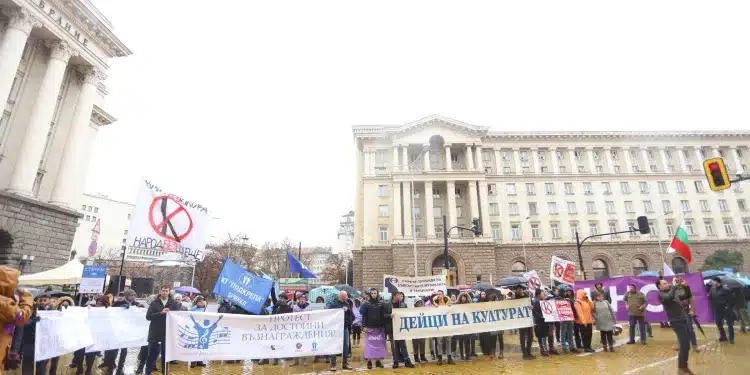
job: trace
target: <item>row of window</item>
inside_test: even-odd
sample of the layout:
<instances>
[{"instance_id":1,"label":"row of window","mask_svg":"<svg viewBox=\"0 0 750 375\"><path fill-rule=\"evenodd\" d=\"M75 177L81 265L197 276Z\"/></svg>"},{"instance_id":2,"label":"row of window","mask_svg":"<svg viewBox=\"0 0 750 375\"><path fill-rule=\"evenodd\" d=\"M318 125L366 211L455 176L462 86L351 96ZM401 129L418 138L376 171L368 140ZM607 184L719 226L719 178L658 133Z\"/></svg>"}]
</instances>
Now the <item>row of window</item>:
<instances>
[{"instance_id":1,"label":"row of window","mask_svg":"<svg viewBox=\"0 0 750 375\"><path fill-rule=\"evenodd\" d=\"M81 210L84 212L90 212L97 213L99 212L99 208L97 207L85 205L83 205Z\"/></svg>"},{"instance_id":2,"label":"row of window","mask_svg":"<svg viewBox=\"0 0 750 375\"><path fill-rule=\"evenodd\" d=\"M519 150L519 159L522 161L529 161L529 151L525 150ZM609 150L611 160L620 160L619 151L615 149ZM646 155L649 160L656 160L656 155L653 149L646 149ZM508 161L512 159L510 151L504 150L501 152L503 161ZM575 159L579 160L583 157L584 151L577 149L572 151ZM542 161L547 160L547 152L543 150L537 151L538 159ZM593 149L592 155L595 160L601 159L601 150ZM563 151L555 151L556 159L561 161L565 159L565 155ZM631 159L637 159L638 157L636 150L629 149L628 154ZM673 159L673 151L665 148L665 157L669 160ZM707 154L705 148L696 148L700 154L701 159L705 159ZM684 159L691 159L691 152L687 149L682 149ZM483 151L483 160L487 161L490 160L490 152ZM741 148L736 148L737 154L740 158L744 157ZM723 149L719 149L719 153L721 157L725 157L725 153Z\"/></svg>"},{"instance_id":3,"label":"row of window","mask_svg":"<svg viewBox=\"0 0 750 375\"><path fill-rule=\"evenodd\" d=\"M592 182L582 182L583 195L592 195L598 193ZM695 180L692 185L697 193L703 193L707 191L704 180ZM556 195L555 183L543 183L543 189L544 195ZM648 194L652 191L648 181L640 181L638 184L638 191L643 194ZM604 195L611 195L613 191L610 182L601 182L601 188L598 192ZM517 195L516 183L506 183L504 191L505 195ZM657 181L657 189L660 194L669 194L670 192L666 181ZM535 183L525 183L525 191L527 196L535 196L537 192ZM621 194L626 195L631 194L631 183L624 181L619 184ZM575 190L573 182L565 182L563 185L565 195L575 195ZM687 193L686 185L684 181L675 181L676 193ZM388 196L388 185L378 185L378 197L384 197ZM489 196L498 194L497 184L493 183L489 183L487 186ZM440 198L442 189L439 187L432 187L433 198ZM457 198L460 198L462 192L461 188L456 187L454 192ZM740 192L740 185L736 185L735 190ZM419 192L415 191L415 197L419 198Z\"/></svg>"},{"instance_id":4,"label":"row of window","mask_svg":"<svg viewBox=\"0 0 750 375\"><path fill-rule=\"evenodd\" d=\"M588 231L584 232L577 221L569 221L568 226L569 238L574 239L577 233L582 237L600 234L599 221L588 221ZM609 220L607 224L607 233L630 230L629 237L635 237L640 234L631 228L637 227L636 221L626 221L626 229L622 229L617 220ZM552 239L562 239L562 227L560 222L550 222L548 230ZM523 222L513 222L511 226L511 240L518 241L522 239ZM724 233L728 236L736 236L733 219L725 218L721 222ZM707 236L714 236L718 235L713 219L703 219L702 223ZM541 240L543 236L541 224L532 222L528 225L533 239ZM502 227L500 222L492 222L491 227L491 235L496 240L502 240ZM685 231L691 236L696 235L694 219L684 219ZM379 240L386 243L389 238L388 225L379 225ZM742 228L745 235L750 237L750 218L742 218ZM648 221L652 237L660 234L660 227L653 221ZM666 219L666 233L675 233L675 221ZM441 237L443 230L442 224L435 224L435 232L437 237ZM422 225L416 225L415 230L417 237L423 237L423 229Z\"/></svg>"}]
</instances>

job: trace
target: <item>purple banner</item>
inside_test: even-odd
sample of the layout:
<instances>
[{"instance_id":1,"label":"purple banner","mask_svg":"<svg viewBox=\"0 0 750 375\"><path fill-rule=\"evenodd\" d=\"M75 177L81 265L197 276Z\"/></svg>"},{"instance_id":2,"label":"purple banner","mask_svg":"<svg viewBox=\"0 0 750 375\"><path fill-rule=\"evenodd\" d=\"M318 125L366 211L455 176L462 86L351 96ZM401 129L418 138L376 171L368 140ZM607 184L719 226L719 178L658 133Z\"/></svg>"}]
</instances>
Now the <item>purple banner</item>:
<instances>
[{"instance_id":1,"label":"purple banner","mask_svg":"<svg viewBox=\"0 0 750 375\"><path fill-rule=\"evenodd\" d=\"M384 330L380 329L365 329L365 338L364 359L382 359L389 356L386 344L386 336Z\"/></svg>"},{"instance_id":2,"label":"purple banner","mask_svg":"<svg viewBox=\"0 0 750 375\"><path fill-rule=\"evenodd\" d=\"M648 300L648 305L646 311L646 318L649 323L667 321L667 317L659 300L655 282L659 277L624 276L616 278L581 281L576 281L575 290L584 289L589 296L595 288L595 283L599 282L603 283L604 290L609 292L612 300L612 306L616 313L617 321L628 321L628 314L625 306L624 297L627 292L627 284L635 284L637 290L645 294ZM710 302L700 273L681 275L686 281L691 290L695 300L697 320L702 323L713 322L713 317ZM673 277L665 275L664 279L671 283Z\"/></svg>"}]
</instances>

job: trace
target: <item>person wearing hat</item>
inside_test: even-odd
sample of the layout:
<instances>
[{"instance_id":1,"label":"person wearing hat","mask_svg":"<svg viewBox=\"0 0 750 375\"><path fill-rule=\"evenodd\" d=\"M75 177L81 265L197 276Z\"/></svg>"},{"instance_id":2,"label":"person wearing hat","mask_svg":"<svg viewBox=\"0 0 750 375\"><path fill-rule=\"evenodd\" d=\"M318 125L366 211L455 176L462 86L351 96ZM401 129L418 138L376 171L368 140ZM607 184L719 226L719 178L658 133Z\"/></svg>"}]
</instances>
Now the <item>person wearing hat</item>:
<instances>
[{"instance_id":1,"label":"person wearing hat","mask_svg":"<svg viewBox=\"0 0 750 375\"><path fill-rule=\"evenodd\" d=\"M38 315L38 310L48 310L52 309L50 296L46 293L41 293L34 298L34 309L31 317L23 328L24 332L22 350L22 375L29 375L34 374L35 356L36 324L40 319ZM42 369L40 373L44 373L48 360L36 362L36 367Z\"/></svg>"}]
</instances>

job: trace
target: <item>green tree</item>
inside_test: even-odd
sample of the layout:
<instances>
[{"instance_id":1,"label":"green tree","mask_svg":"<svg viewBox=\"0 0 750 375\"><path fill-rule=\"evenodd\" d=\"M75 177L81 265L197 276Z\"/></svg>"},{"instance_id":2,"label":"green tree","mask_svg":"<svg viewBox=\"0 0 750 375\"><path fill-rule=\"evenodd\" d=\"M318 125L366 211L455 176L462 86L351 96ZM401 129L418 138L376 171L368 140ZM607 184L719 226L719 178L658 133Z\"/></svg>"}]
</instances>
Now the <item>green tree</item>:
<instances>
[{"instance_id":1,"label":"green tree","mask_svg":"<svg viewBox=\"0 0 750 375\"><path fill-rule=\"evenodd\" d=\"M712 270L721 270L730 267L736 270L741 269L744 263L744 259L743 254L737 251L719 250L707 257L703 265L700 269L701 271Z\"/></svg>"}]
</instances>

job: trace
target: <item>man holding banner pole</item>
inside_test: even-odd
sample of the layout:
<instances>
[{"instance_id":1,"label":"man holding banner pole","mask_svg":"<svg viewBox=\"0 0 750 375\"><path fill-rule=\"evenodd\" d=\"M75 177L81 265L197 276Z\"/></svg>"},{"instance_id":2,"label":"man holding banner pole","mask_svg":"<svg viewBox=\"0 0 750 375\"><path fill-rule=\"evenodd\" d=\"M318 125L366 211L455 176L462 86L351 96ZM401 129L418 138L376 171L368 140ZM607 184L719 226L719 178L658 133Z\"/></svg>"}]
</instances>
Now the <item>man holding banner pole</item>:
<instances>
[{"instance_id":1,"label":"man holding banner pole","mask_svg":"<svg viewBox=\"0 0 750 375\"><path fill-rule=\"evenodd\" d=\"M150 321L148 336L148 355L146 361L145 375L151 375L155 369L156 360L161 354L161 368L166 374L165 348L166 350L166 317L168 312L172 310L179 311L179 307L175 302L170 294L170 286L166 285L161 287L159 295L149 306L146 315L146 319Z\"/></svg>"}]
</instances>

